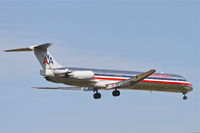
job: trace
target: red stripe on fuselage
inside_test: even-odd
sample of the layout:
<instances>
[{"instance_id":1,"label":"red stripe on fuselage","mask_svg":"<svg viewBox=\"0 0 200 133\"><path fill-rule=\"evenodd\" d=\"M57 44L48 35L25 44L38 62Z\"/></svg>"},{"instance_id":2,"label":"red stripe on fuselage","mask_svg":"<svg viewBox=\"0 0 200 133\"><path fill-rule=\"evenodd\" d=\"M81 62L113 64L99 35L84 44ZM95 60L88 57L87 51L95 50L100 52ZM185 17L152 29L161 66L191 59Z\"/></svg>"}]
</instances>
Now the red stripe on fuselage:
<instances>
[{"instance_id":1,"label":"red stripe on fuselage","mask_svg":"<svg viewBox=\"0 0 200 133\"><path fill-rule=\"evenodd\" d=\"M160 83L171 84L175 84L188 85L193 85L190 83L176 82L165 81L161 81L149 80L142 80L142 82L156 83ZM96 77L92 78L95 79L108 80L116 80L120 81L127 80L127 79L118 78L114 78L102 77Z\"/></svg>"},{"instance_id":2,"label":"red stripe on fuselage","mask_svg":"<svg viewBox=\"0 0 200 133\"><path fill-rule=\"evenodd\" d=\"M92 79L96 79L109 80L115 80L122 81L127 79L114 78L102 77L95 77Z\"/></svg>"},{"instance_id":3,"label":"red stripe on fuselage","mask_svg":"<svg viewBox=\"0 0 200 133\"><path fill-rule=\"evenodd\" d=\"M154 81L150 80L152 81L146 80L142 80L142 82L146 82L157 83L170 84L175 84L188 85L193 85L190 83L177 82L163 81Z\"/></svg>"}]
</instances>

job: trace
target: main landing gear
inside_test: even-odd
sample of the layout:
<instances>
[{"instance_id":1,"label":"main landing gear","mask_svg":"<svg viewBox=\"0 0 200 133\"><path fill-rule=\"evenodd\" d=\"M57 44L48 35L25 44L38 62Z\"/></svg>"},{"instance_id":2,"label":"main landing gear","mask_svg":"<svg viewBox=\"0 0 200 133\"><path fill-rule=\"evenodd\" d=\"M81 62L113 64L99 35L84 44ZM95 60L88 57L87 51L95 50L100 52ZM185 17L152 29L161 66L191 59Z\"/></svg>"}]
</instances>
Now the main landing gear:
<instances>
[{"instance_id":1,"label":"main landing gear","mask_svg":"<svg viewBox=\"0 0 200 133\"><path fill-rule=\"evenodd\" d=\"M100 99L101 97L101 93L98 92L98 90L94 90L95 94L94 92L93 97L95 99ZM112 94L115 98L116 97L120 95L120 91L116 89L112 92Z\"/></svg>"},{"instance_id":2,"label":"main landing gear","mask_svg":"<svg viewBox=\"0 0 200 133\"><path fill-rule=\"evenodd\" d=\"M101 93L98 92L98 90L95 90L94 96L93 94L94 99L100 99L101 97Z\"/></svg>"},{"instance_id":3,"label":"main landing gear","mask_svg":"<svg viewBox=\"0 0 200 133\"><path fill-rule=\"evenodd\" d=\"M120 95L120 91L116 89L112 92L112 95L115 97Z\"/></svg>"},{"instance_id":4,"label":"main landing gear","mask_svg":"<svg viewBox=\"0 0 200 133\"><path fill-rule=\"evenodd\" d=\"M187 98L186 93L183 93L184 97L183 95L183 100L187 100Z\"/></svg>"}]
</instances>

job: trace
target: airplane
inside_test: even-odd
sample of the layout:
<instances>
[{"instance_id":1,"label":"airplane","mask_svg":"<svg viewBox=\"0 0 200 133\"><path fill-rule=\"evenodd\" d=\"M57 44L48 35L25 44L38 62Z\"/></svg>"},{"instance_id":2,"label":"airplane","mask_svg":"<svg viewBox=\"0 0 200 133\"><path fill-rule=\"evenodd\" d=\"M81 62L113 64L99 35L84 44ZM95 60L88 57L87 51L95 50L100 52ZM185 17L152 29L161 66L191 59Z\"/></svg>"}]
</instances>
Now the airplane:
<instances>
[{"instance_id":1,"label":"airplane","mask_svg":"<svg viewBox=\"0 0 200 133\"><path fill-rule=\"evenodd\" d=\"M21 48L15 49L5 50L5 52L11 52L30 51L34 51L34 53L41 65L43 69L40 71L40 75L44 77L48 81L56 83L61 83L69 86L64 87L32 87L38 89L45 89L66 90L89 91L94 91L93 98L96 99L101 99L101 93L99 93L99 90L113 90L112 93L113 96L116 97L120 95L120 90L136 90L155 91L170 92L183 93L183 100L186 100L187 98L186 94L193 90L192 84L186 80L186 79L179 75L174 74L154 73L157 71L153 69L146 72L127 71L113 70L97 69L83 68L65 67L57 63L53 56L49 53L48 48L53 44L49 43L39 45L26 47L27 48Z\"/></svg>"}]
</instances>

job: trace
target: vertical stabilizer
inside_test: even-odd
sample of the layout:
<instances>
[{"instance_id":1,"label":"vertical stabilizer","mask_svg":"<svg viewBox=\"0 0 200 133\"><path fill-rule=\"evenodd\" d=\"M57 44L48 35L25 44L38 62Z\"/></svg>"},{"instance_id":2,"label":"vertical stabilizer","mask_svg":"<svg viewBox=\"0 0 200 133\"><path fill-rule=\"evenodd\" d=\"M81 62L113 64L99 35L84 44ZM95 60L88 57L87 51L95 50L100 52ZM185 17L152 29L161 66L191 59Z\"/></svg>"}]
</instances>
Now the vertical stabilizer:
<instances>
[{"instance_id":1,"label":"vertical stabilizer","mask_svg":"<svg viewBox=\"0 0 200 133\"><path fill-rule=\"evenodd\" d=\"M48 51L48 48L53 44L49 43L45 43L45 44L38 45L36 46L32 46L25 48L21 48L15 49L5 50L5 52L19 52L34 51L34 53L40 63L44 70L44 71L49 70L53 70L53 69L62 67L61 65L56 62L56 61Z\"/></svg>"},{"instance_id":2,"label":"vertical stabilizer","mask_svg":"<svg viewBox=\"0 0 200 133\"><path fill-rule=\"evenodd\" d=\"M45 44L35 46L31 46L26 48L21 48L15 49L5 50L5 52L17 52L30 51L34 51L34 53L41 65L43 69L43 70L40 71L40 73L41 75L46 77L51 76L62 76L69 71L68 69L60 70L56 70L56 68L60 68L64 66L62 66L56 62L56 61L48 51L48 48L53 44L49 43L45 43Z\"/></svg>"},{"instance_id":3,"label":"vertical stabilizer","mask_svg":"<svg viewBox=\"0 0 200 133\"><path fill-rule=\"evenodd\" d=\"M49 43L45 43L47 44L38 45L40 46L35 46L33 50L34 50L34 53L40 63L44 70L47 69L52 69L62 67L61 65L56 62L56 61L48 51L47 49L53 44Z\"/></svg>"}]
</instances>

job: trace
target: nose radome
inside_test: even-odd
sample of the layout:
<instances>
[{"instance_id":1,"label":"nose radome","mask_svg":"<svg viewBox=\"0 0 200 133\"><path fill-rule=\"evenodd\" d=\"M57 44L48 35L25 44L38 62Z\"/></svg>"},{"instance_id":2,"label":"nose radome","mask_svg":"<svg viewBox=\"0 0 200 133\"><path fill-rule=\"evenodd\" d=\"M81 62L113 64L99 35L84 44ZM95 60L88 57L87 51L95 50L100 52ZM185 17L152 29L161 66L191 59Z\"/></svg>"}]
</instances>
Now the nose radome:
<instances>
[{"instance_id":1,"label":"nose radome","mask_svg":"<svg viewBox=\"0 0 200 133\"><path fill-rule=\"evenodd\" d=\"M184 88L189 92L193 90L193 89L192 85L189 85Z\"/></svg>"}]
</instances>

